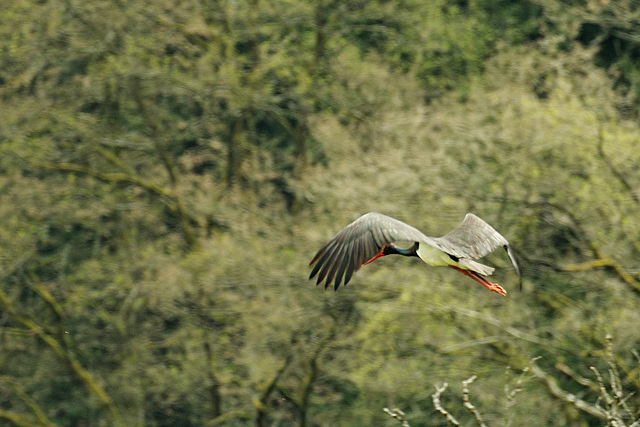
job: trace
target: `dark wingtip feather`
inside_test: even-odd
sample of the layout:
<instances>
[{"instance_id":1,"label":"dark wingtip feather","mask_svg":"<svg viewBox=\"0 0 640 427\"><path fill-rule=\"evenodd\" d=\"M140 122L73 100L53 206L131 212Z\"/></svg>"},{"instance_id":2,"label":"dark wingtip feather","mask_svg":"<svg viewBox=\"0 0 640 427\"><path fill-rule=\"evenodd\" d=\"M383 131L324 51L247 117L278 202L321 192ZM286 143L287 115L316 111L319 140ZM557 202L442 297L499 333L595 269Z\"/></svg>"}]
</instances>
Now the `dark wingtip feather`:
<instances>
[{"instance_id":1,"label":"dark wingtip feather","mask_svg":"<svg viewBox=\"0 0 640 427\"><path fill-rule=\"evenodd\" d=\"M325 244L316 254L312 260L310 261L309 266L311 266L315 264L326 251L331 242Z\"/></svg>"},{"instance_id":2,"label":"dark wingtip feather","mask_svg":"<svg viewBox=\"0 0 640 427\"><path fill-rule=\"evenodd\" d=\"M320 269L322 265L323 264L316 264L311 273L309 277L309 279L311 279L316 276L316 275Z\"/></svg>"},{"instance_id":3,"label":"dark wingtip feather","mask_svg":"<svg viewBox=\"0 0 640 427\"><path fill-rule=\"evenodd\" d=\"M337 248L335 255L331 259L331 266L328 273L326 277L326 282L332 282L337 275L342 264L343 260L343 255L345 251L345 247Z\"/></svg>"},{"instance_id":4,"label":"dark wingtip feather","mask_svg":"<svg viewBox=\"0 0 640 427\"><path fill-rule=\"evenodd\" d=\"M337 288L340 284L344 275L345 271L350 263L350 250L351 245L349 243L343 250L342 256L341 254L342 260L340 261L340 265L336 272L335 280L334 285Z\"/></svg>"},{"instance_id":5,"label":"dark wingtip feather","mask_svg":"<svg viewBox=\"0 0 640 427\"><path fill-rule=\"evenodd\" d=\"M350 264L349 262L347 269L345 273L344 286L346 286L349 282L354 271L354 266L352 262Z\"/></svg>"}]
</instances>

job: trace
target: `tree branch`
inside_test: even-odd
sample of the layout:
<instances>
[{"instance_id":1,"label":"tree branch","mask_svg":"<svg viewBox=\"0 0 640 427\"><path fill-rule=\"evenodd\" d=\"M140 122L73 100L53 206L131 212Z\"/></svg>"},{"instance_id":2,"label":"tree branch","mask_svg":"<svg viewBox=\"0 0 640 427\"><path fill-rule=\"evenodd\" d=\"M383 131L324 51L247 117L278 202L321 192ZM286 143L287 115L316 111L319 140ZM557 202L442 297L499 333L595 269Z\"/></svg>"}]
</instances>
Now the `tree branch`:
<instances>
[{"instance_id":1,"label":"tree branch","mask_svg":"<svg viewBox=\"0 0 640 427\"><path fill-rule=\"evenodd\" d=\"M116 425L123 425L119 412L113 403L110 397L102 387L86 369L80 363L74 353L70 352L58 341L46 333L44 329L31 319L23 315L16 311L7 295L0 291L0 303L11 317L26 328L37 338L46 345L53 350L57 357L67 364L70 369L92 394L94 394L99 400L110 412Z\"/></svg>"},{"instance_id":2,"label":"tree branch","mask_svg":"<svg viewBox=\"0 0 640 427\"><path fill-rule=\"evenodd\" d=\"M56 427L46 416L44 412L37 403L29 396L21 390L18 387L16 383L13 379L2 377L0 381L9 384L12 392L29 407L37 419L40 425L50 427Z\"/></svg>"},{"instance_id":3,"label":"tree branch","mask_svg":"<svg viewBox=\"0 0 640 427\"><path fill-rule=\"evenodd\" d=\"M570 272L583 271L596 268L607 267L612 269L621 280L631 287L635 291L640 293L640 282L625 272L623 268L608 256L603 255L598 244L593 240L589 236L581 221L569 210L558 204L544 200L540 201L532 202L524 200L500 197L492 197L492 198L524 205L524 206L535 207L542 206L549 207L567 216L577 231L577 232L588 245L595 259L587 262L566 266L552 266L555 270Z\"/></svg>"},{"instance_id":4,"label":"tree branch","mask_svg":"<svg viewBox=\"0 0 640 427\"><path fill-rule=\"evenodd\" d=\"M276 374L263 390L258 399L254 400L254 405L257 411L256 420L256 427L263 427L267 425L267 418L268 400L271 394L276 387L281 376L293 360L293 354L289 353L283 364Z\"/></svg>"},{"instance_id":5,"label":"tree branch","mask_svg":"<svg viewBox=\"0 0 640 427\"><path fill-rule=\"evenodd\" d=\"M555 368L562 372L571 378L579 384L590 388L595 391L598 391L598 387L589 379L581 376L573 371L570 367L563 363L557 361Z\"/></svg>"},{"instance_id":6,"label":"tree branch","mask_svg":"<svg viewBox=\"0 0 640 427\"><path fill-rule=\"evenodd\" d=\"M93 177L101 181L109 183L125 183L137 185L150 192L160 197L169 208L178 214L180 218L184 236L190 248L197 246L197 239L190 224L191 221L198 223L195 218L188 214L182 203L181 199L169 190L135 174L126 172L99 172L78 164L62 162L63 163L55 163L45 162L37 164L40 168L62 171L79 173Z\"/></svg>"},{"instance_id":7,"label":"tree branch","mask_svg":"<svg viewBox=\"0 0 640 427\"><path fill-rule=\"evenodd\" d=\"M436 392L432 396L433 403L436 410L446 417L447 420L454 426L460 426L460 423L447 411L444 408L441 404L440 399L441 394L445 391L448 386L446 382L441 386L436 386Z\"/></svg>"},{"instance_id":8,"label":"tree branch","mask_svg":"<svg viewBox=\"0 0 640 427\"><path fill-rule=\"evenodd\" d=\"M34 425L32 421L26 417L7 410L0 409L0 420L4 420L9 422L14 425L20 427L33 427ZM48 427L52 424L46 424ZM39 424L40 425L45 425L45 424Z\"/></svg>"},{"instance_id":9,"label":"tree branch","mask_svg":"<svg viewBox=\"0 0 640 427\"><path fill-rule=\"evenodd\" d=\"M214 427L225 424L234 419L238 419L247 421L253 418L250 412L248 412L245 410L237 410L233 411L230 411L210 421L205 425L208 427Z\"/></svg>"},{"instance_id":10,"label":"tree branch","mask_svg":"<svg viewBox=\"0 0 640 427\"><path fill-rule=\"evenodd\" d=\"M546 373L534 363L532 362L531 367L532 374L543 381L551 395L574 406L578 409L601 420L607 421L608 419L607 415L598 407L590 404L580 399L573 394L567 392L560 387L555 379Z\"/></svg>"},{"instance_id":11,"label":"tree branch","mask_svg":"<svg viewBox=\"0 0 640 427\"><path fill-rule=\"evenodd\" d=\"M478 377L475 375L462 382L463 388L463 402L465 407L470 411L479 427L487 427L487 426L482 419L481 415L474 405L470 402L469 395L469 385Z\"/></svg>"},{"instance_id":12,"label":"tree branch","mask_svg":"<svg viewBox=\"0 0 640 427\"><path fill-rule=\"evenodd\" d=\"M402 427L410 427L409 423L408 422L405 418L405 413L399 409L395 408L391 410L390 409L385 407L383 410L384 412L401 423Z\"/></svg>"},{"instance_id":13,"label":"tree branch","mask_svg":"<svg viewBox=\"0 0 640 427\"><path fill-rule=\"evenodd\" d=\"M133 97L138 105L143 116L151 132L151 140L154 146L156 152L164 165L172 184L177 183L177 173L173 160L162 144L163 137L163 133L156 117L151 111L152 108L144 98L142 94L142 79L138 76L133 77L132 87Z\"/></svg>"},{"instance_id":14,"label":"tree branch","mask_svg":"<svg viewBox=\"0 0 640 427\"><path fill-rule=\"evenodd\" d=\"M598 137L597 150L598 154L606 166L609 171L618 181L624 188L629 194L632 200L639 204L640 204L640 195L633 187L629 182L624 174L619 171L613 164L609 158L604 151L604 135L602 123L598 125Z\"/></svg>"},{"instance_id":15,"label":"tree branch","mask_svg":"<svg viewBox=\"0 0 640 427\"><path fill-rule=\"evenodd\" d=\"M507 333L517 338L544 346L548 346L550 343L535 336L519 330L510 326L504 324L499 320L485 314L470 309L456 308L452 307L450 310L457 313L470 317L481 320L496 327L500 328Z\"/></svg>"},{"instance_id":16,"label":"tree branch","mask_svg":"<svg viewBox=\"0 0 640 427\"><path fill-rule=\"evenodd\" d=\"M209 341L208 337L204 336L204 348L207 359L207 371L211 384L208 388L212 407L212 415L215 420L222 415L221 407L222 403L222 399L220 391L220 382L215 370L215 364L212 347Z\"/></svg>"}]
</instances>

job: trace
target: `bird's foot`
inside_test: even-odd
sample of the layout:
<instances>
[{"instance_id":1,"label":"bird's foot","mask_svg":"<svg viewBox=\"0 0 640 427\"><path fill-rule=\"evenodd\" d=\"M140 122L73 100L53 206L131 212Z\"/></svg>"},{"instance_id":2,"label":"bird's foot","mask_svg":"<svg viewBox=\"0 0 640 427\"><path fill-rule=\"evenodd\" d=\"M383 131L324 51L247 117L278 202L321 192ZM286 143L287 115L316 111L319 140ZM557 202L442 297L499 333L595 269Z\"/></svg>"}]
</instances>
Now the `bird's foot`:
<instances>
[{"instance_id":1,"label":"bird's foot","mask_svg":"<svg viewBox=\"0 0 640 427\"><path fill-rule=\"evenodd\" d=\"M485 280L486 284L481 282L485 287L490 290L499 294L503 296L506 296L507 292L504 288L497 284Z\"/></svg>"}]
</instances>

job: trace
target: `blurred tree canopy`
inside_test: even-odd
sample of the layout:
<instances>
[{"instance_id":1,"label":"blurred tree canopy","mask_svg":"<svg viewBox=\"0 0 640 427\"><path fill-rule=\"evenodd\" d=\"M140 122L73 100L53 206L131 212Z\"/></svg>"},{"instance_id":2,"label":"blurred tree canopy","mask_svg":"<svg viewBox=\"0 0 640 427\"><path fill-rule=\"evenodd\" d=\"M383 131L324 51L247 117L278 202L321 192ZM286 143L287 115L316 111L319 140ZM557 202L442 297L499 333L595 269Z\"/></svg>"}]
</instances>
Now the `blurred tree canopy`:
<instances>
[{"instance_id":1,"label":"blurred tree canopy","mask_svg":"<svg viewBox=\"0 0 640 427\"><path fill-rule=\"evenodd\" d=\"M640 9L634 1L349 0L143 1L7 0L0 10L0 316L0 419L3 424L22 426L394 425L384 407L400 407L411 425L448 425L441 408L448 408L463 426L478 423L478 417L461 406L461 396L469 397L488 425L594 426L631 424L638 417L640 382L640 219L639 81ZM383 259L359 271L346 289L327 293L306 281L310 257L338 230L367 211L385 212L436 236L454 228L469 210L486 219L514 244L524 268L524 291L519 293L508 260L497 253L488 261L497 266L496 279L510 291L504 299L449 271L428 268L414 259Z\"/></svg>"}]
</instances>

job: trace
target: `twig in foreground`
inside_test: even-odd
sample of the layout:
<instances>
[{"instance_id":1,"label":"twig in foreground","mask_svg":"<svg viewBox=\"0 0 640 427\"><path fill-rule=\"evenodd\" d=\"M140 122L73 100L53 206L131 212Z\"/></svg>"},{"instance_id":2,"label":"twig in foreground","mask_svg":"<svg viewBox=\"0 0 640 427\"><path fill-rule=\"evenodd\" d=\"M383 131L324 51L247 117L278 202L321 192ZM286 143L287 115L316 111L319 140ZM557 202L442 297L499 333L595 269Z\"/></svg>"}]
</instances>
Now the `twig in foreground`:
<instances>
[{"instance_id":1,"label":"twig in foreground","mask_svg":"<svg viewBox=\"0 0 640 427\"><path fill-rule=\"evenodd\" d=\"M474 405L470 402L469 395L469 385L478 377L475 375L462 382L463 388L463 398L464 406L471 412L475 419L479 427L487 427L482 418L479 412Z\"/></svg>"},{"instance_id":2,"label":"twig in foreground","mask_svg":"<svg viewBox=\"0 0 640 427\"><path fill-rule=\"evenodd\" d=\"M440 396L446 389L448 385L446 382L440 387L436 385L436 392L432 395L432 399L435 407L441 414L445 416L450 423L455 426L460 426L460 423L447 411L443 408L440 401Z\"/></svg>"},{"instance_id":3,"label":"twig in foreground","mask_svg":"<svg viewBox=\"0 0 640 427\"><path fill-rule=\"evenodd\" d=\"M383 411L393 418L398 420L402 425L402 427L410 427L408 421L406 421L405 417L405 413L401 410L397 408L392 409L391 411L390 409L385 407Z\"/></svg>"}]
</instances>

